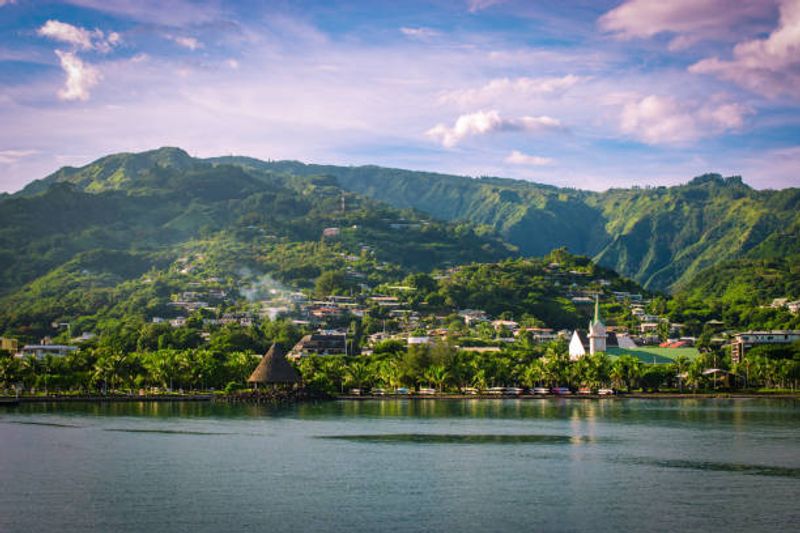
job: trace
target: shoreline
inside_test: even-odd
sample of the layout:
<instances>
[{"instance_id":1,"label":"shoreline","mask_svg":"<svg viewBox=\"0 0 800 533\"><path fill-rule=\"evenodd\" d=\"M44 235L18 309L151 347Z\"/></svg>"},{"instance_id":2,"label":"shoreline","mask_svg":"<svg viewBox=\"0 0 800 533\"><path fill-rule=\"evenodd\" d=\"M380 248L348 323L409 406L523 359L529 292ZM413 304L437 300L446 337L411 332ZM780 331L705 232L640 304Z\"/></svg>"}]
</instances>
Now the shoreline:
<instances>
[{"instance_id":1,"label":"shoreline","mask_svg":"<svg viewBox=\"0 0 800 533\"><path fill-rule=\"evenodd\" d=\"M345 395L334 397L335 400L350 401L396 400L417 400L421 401L432 400L522 400L527 401L560 399L565 400L616 400L633 399L637 400L656 399L762 399L785 399L800 400L800 392L794 393L719 393L638 393L607 395L588 394L584 395L521 395L517 396L507 395L471 395L455 394L433 395L393 395L379 396L365 395L361 396Z\"/></svg>"},{"instance_id":2,"label":"shoreline","mask_svg":"<svg viewBox=\"0 0 800 533\"><path fill-rule=\"evenodd\" d=\"M526 401L549 400L576 400L580 401L595 400L680 400L684 399L705 400L734 399L777 399L800 400L800 392L792 393L753 393L717 392L715 393L639 393L608 395L523 395L515 396L447 394L435 395L343 395L324 398L320 397L292 398L233 396L216 396L209 394L202 394L178 396L161 396L157 395L139 396L94 396L84 395L78 396L16 397L0 397L0 406L16 406L28 403L103 403L165 402L254 403L328 401L362 402L367 401L482 401L513 400Z\"/></svg>"}]
</instances>

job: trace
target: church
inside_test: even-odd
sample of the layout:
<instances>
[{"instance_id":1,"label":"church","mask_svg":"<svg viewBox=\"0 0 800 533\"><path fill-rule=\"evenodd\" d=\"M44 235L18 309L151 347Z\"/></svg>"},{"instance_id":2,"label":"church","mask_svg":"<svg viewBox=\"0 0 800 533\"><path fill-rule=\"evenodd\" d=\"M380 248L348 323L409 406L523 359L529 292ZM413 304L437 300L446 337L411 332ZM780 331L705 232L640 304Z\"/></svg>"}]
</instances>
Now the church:
<instances>
[{"instance_id":1,"label":"church","mask_svg":"<svg viewBox=\"0 0 800 533\"><path fill-rule=\"evenodd\" d=\"M569 346L569 352L570 360L574 361L579 359L587 354L593 354L602 352L606 352L608 348L614 347L615 348L619 346L616 334L607 332L605 324L600 320L599 305L599 299L596 295L594 318L589 324L588 335L583 331L575 330L571 338Z\"/></svg>"}]
</instances>

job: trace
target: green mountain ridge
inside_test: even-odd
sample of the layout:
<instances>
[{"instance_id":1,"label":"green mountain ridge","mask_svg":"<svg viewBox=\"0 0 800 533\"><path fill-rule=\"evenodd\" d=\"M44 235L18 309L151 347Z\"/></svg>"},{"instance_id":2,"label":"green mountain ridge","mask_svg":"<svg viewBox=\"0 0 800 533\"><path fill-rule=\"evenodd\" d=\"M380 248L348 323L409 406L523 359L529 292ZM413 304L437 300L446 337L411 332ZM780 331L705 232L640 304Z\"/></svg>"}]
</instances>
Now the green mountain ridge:
<instances>
[{"instance_id":1,"label":"green mountain ridge","mask_svg":"<svg viewBox=\"0 0 800 533\"><path fill-rule=\"evenodd\" d=\"M401 208L415 208L443 220L464 221L493 228L526 255L541 256L555 248L564 246L575 253L592 257L601 264L638 281L651 290L672 290L683 286L704 269L728 259L778 257L800 250L800 189L756 190L746 185L738 175L725 178L717 174L700 175L685 184L671 187L638 187L595 192L492 177L472 178L369 166L351 167L306 164L290 161L264 162L250 158L222 157L209 160L292 175L320 174L335 177L342 187Z\"/></svg>"},{"instance_id":2,"label":"green mountain ridge","mask_svg":"<svg viewBox=\"0 0 800 533\"><path fill-rule=\"evenodd\" d=\"M476 232L472 225L441 222L414 210L400 210L363 196L342 190L332 178L315 176L291 177L198 160L178 149L166 148L140 154L114 154L79 169L65 168L0 201L0 329L31 327L33 332L44 332L70 308L90 311L80 302L95 302L98 314L123 316L127 311L115 311L123 300L140 297L138 315L150 306L146 278L179 276L180 262L188 259L209 277L219 277L234 289L242 271L271 274L278 281L297 287L310 287L323 271L345 271L350 282L378 283L401 278L407 273L483 260L496 260L516 255L516 251L490 232ZM106 267L77 268L92 257L106 258ZM127 257L137 268L120 269L113 266ZM325 228L335 228L335 234L323 238Z\"/></svg>"},{"instance_id":3,"label":"green mountain ridge","mask_svg":"<svg viewBox=\"0 0 800 533\"><path fill-rule=\"evenodd\" d=\"M164 148L148 152L110 155L80 169L68 167L32 183L7 201L41 195L57 182L71 184L83 193L104 194L105 201L112 201L113 193L124 193L128 197L158 195L181 186L192 188L191 195L204 198L180 209L180 215L162 227L172 233L199 224L209 228L226 218L206 204L231 195L243 198L261 186L277 187L302 196L310 185L370 198L400 209L412 209L442 221L465 222L487 234L499 234L523 255L541 256L558 247L565 247L574 253L591 257L599 263L637 281L650 290L678 290L706 269L730 260L780 258L800 252L800 189L754 190L739 178L707 173L679 186L618 189L596 192L493 177L473 178L370 166L351 167L306 164L295 161L267 161L237 156L197 159L178 148ZM285 194L281 201L292 203ZM292 236L310 238L308 234Z\"/></svg>"}]
</instances>

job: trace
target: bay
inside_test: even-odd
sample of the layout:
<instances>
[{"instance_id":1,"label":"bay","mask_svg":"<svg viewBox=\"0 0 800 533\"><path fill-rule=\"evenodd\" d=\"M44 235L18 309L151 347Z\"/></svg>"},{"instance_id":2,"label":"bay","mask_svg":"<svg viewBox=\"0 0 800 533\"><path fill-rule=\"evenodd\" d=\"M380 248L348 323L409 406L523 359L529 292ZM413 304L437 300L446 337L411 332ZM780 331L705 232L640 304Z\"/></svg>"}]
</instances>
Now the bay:
<instances>
[{"instance_id":1,"label":"bay","mask_svg":"<svg viewBox=\"0 0 800 533\"><path fill-rule=\"evenodd\" d=\"M202 403L140 403L28 404L0 411L0 531L8 531L412 531L536 531L685 530L726 531L795 529L800 517L800 401L767 399L597 400L386 400L378 401L338 401L275 407Z\"/></svg>"}]
</instances>

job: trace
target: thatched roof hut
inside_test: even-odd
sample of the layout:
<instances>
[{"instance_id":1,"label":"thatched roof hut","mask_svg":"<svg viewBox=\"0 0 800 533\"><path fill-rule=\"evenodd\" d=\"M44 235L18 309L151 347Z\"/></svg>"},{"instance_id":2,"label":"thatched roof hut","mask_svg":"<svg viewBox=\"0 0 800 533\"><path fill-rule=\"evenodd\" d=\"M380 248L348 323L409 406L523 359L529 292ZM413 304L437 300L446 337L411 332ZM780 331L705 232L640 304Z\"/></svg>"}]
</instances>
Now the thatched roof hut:
<instances>
[{"instance_id":1,"label":"thatched roof hut","mask_svg":"<svg viewBox=\"0 0 800 533\"><path fill-rule=\"evenodd\" d=\"M300 377L297 372L287 360L282 349L275 344L273 344L260 362L247 381L256 386L261 385L284 384L295 384L300 383Z\"/></svg>"}]
</instances>

